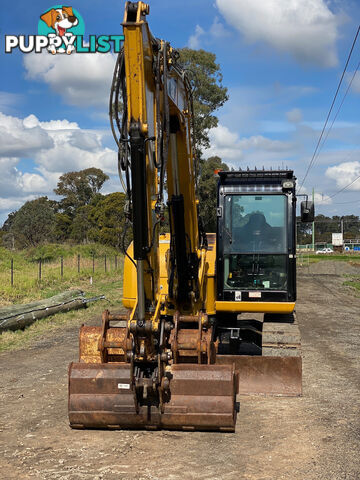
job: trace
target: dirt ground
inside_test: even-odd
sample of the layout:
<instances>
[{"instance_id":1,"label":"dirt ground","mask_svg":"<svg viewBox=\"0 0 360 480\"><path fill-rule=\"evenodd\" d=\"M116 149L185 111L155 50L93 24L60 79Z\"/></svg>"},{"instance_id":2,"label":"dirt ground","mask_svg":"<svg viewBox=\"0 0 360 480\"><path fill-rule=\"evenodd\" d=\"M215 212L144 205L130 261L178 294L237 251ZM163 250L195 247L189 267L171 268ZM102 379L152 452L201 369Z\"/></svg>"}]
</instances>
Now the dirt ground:
<instances>
[{"instance_id":1,"label":"dirt ground","mask_svg":"<svg viewBox=\"0 0 360 480\"><path fill-rule=\"evenodd\" d=\"M303 340L303 398L242 397L235 434L222 433L104 431L70 430L67 420L67 364L77 356L77 327L72 327L55 336L50 335L38 340L31 348L1 355L0 477L6 479L90 479L119 480L192 479L321 480L360 480L360 417L359 412L360 376L360 297L342 285L341 268L334 274L330 263L322 261L319 267L311 266L311 273L304 267L298 276L298 297L297 312Z\"/></svg>"}]
</instances>

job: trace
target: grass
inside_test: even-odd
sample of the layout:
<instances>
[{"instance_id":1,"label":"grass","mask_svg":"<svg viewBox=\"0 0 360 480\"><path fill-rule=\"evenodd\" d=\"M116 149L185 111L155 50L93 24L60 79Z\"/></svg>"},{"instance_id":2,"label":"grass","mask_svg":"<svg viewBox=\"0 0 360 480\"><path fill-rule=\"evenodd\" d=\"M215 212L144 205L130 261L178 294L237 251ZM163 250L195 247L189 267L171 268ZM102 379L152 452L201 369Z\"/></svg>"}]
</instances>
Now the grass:
<instances>
[{"instance_id":1,"label":"grass","mask_svg":"<svg viewBox=\"0 0 360 480\"><path fill-rule=\"evenodd\" d=\"M355 253L349 254L325 254L321 255L311 254L306 254L298 253L297 258L300 265L306 266L310 263L317 263L321 261L338 261L347 262L353 265L360 265L360 254ZM342 275L349 278L345 282L344 280L343 285L352 287L356 291L360 291L360 276L355 275Z\"/></svg>"},{"instance_id":2,"label":"grass","mask_svg":"<svg viewBox=\"0 0 360 480\"><path fill-rule=\"evenodd\" d=\"M63 249L64 265L64 277L60 277L60 258L54 258L43 263L42 280L38 281L38 264L34 258L37 252L27 250L19 252L10 252L0 248L0 306L15 303L25 303L35 300L49 297L58 293L74 288L84 290L87 298L105 294L106 300L89 303L87 308L58 314L39 320L24 330L8 331L0 334L0 352L22 348L30 346L40 339L45 338L57 330L72 326L79 326L90 318L99 315L99 324L102 310L114 306L118 309L121 304L122 296L122 286L123 256L113 249L95 245L91 251L90 248L58 246ZM14 286L11 288L9 265L12 257L14 261ZM81 269L79 274L77 267L77 253L80 253ZM95 274L92 270L92 251L95 251ZM107 273L104 267L104 254L107 254ZM117 267L115 270L115 254L117 254Z\"/></svg>"},{"instance_id":3,"label":"grass","mask_svg":"<svg viewBox=\"0 0 360 480\"><path fill-rule=\"evenodd\" d=\"M30 346L40 339L45 338L55 331L71 326L79 326L87 321L90 317L99 316L99 321L102 310L113 306L117 308L121 305L122 293L122 283L123 257L114 249L100 245L69 246L65 245L47 245L38 248L15 252L0 248L0 306L15 303L24 303L34 300L46 298L72 288L77 288L85 291L87 298L103 294L106 296L106 300L90 303L88 308L55 315L37 321L26 329L13 332L5 332L0 335L0 352L22 348ZM303 255L303 263L309 258L310 263L332 260L349 262L360 265L360 255ZM343 283L360 291L360 276L352 276ZM45 259L42 268L42 281L38 280L38 258ZM14 287L10 283L10 267L11 257L14 261ZM62 279L60 275L60 255L63 255L64 274ZM77 257L80 253L81 267L79 274L77 267ZM92 270L93 254L95 261L95 274ZM104 267L104 259L107 255L107 273ZM115 255L118 255L118 265L115 271Z\"/></svg>"},{"instance_id":4,"label":"grass","mask_svg":"<svg viewBox=\"0 0 360 480\"><path fill-rule=\"evenodd\" d=\"M343 285L349 286L355 289L355 290L360 292L360 276L355 276L344 282Z\"/></svg>"},{"instance_id":5,"label":"grass","mask_svg":"<svg viewBox=\"0 0 360 480\"><path fill-rule=\"evenodd\" d=\"M309 263L317 263L321 261L340 261L347 262L355 264L360 264L360 254L321 254L317 255L315 254L297 253L297 258L302 259L302 263L307 263L309 259Z\"/></svg>"},{"instance_id":6,"label":"grass","mask_svg":"<svg viewBox=\"0 0 360 480\"><path fill-rule=\"evenodd\" d=\"M63 291L72 286L74 282L89 281L92 276L94 280L103 278L115 271L115 255L118 263L116 271L121 271L122 265L122 255L113 248L95 244L93 245L72 246L62 245L46 245L41 247L15 252L10 251L4 248L0 248L0 306L15 303L22 303L47 297ZM41 265L41 280L39 280L39 258L43 259ZM13 287L11 283L11 260L13 260ZM61 277L61 255L63 259L63 277ZM80 255L80 272L78 272L78 255ZM106 266L107 272L105 272L105 254L106 256Z\"/></svg>"}]
</instances>

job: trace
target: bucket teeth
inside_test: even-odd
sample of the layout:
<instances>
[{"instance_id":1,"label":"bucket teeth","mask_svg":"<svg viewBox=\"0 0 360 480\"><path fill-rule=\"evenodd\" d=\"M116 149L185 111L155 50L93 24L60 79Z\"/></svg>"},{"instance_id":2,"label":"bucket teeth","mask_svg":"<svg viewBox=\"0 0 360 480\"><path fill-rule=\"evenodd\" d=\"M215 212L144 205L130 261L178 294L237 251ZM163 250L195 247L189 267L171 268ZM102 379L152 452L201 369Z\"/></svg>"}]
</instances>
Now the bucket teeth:
<instances>
[{"instance_id":1,"label":"bucket teeth","mask_svg":"<svg viewBox=\"0 0 360 480\"><path fill-rule=\"evenodd\" d=\"M71 363L69 369L69 415L70 425L75 428L155 428L197 430L217 430L234 431L236 418L235 400L236 394L236 382L234 369L232 365L209 365L181 364L173 365L171 369L170 389L169 401L165 403L162 410L156 405L147 405L137 406L134 389L130 382L130 364L99 364Z\"/></svg>"}]
</instances>

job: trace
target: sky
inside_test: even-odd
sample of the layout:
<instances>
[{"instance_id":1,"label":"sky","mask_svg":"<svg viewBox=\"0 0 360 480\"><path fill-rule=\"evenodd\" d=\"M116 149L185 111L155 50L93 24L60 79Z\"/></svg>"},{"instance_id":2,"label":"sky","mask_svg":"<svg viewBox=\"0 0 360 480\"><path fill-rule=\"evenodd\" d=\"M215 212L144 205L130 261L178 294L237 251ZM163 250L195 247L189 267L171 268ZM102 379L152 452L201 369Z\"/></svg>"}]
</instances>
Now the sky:
<instances>
[{"instance_id":1,"label":"sky","mask_svg":"<svg viewBox=\"0 0 360 480\"><path fill-rule=\"evenodd\" d=\"M358 27L360 0L170 0L150 0L149 26L154 36L165 39L175 47L201 48L215 53L223 75L223 85L228 88L229 100L216 114L219 120L218 126L210 131L211 147L203 156L217 155L233 168L292 168L301 184L312 156ZM54 5L41 0L16 0L0 12L0 212L0 224L26 201L45 195L56 199L53 191L61 174L94 166L102 169L111 177L101 192L108 193L122 190L117 175L117 157L108 119L108 98L115 60L113 53L57 55L14 52L5 55L4 35L36 35L40 15ZM341 189L360 176L360 73L350 82L360 60L360 43L356 43L329 125L340 107L339 113L304 183L301 193L310 193L315 188L316 214L333 215L360 214L360 179L338 194ZM85 22L85 34L120 34L125 2L79 1L70 5L80 12ZM340 105L348 88L344 103Z\"/></svg>"}]
</instances>

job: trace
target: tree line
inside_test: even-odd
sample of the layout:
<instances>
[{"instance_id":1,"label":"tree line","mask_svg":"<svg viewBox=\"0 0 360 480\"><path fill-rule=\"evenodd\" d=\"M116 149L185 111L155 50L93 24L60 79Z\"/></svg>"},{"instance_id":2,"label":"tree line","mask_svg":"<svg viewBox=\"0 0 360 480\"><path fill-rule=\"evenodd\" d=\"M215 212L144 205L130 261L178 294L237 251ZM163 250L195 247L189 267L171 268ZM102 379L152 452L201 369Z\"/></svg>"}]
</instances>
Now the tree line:
<instances>
[{"instance_id":1,"label":"tree line","mask_svg":"<svg viewBox=\"0 0 360 480\"><path fill-rule=\"evenodd\" d=\"M94 168L90 168L76 172L69 172L62 175L58 182L55 194L62 197L59 201L49 199L45 196L27 202L17 211L10 214L2 227L2 239L4 246L22 248L36 246L42 243L65 242L70 240L77 243L97 242L119 247L122 230L122 219L125 196L122 192L117 192L106 195L100 193L102 186L109 177L100 169Z\"/></svg>"},{"instance_id":2,"label":"tree line","mask_svg":"<svg viewBox=\"0 0 360 480\"><path fill-rule=\"evenodd\" d=\"M353 215L348 215L340 216L336 215L331 217L320 214L315 216L315 242L320 243L331 243L332 239L332 233L339 233L343 230L343 236L345 240L358 239L360 238L360 220L359 216ZM312 224L302 223L301 224L300 217L298 217L297 239L297 243L304 245L312 242Z\"/></svg>"},{"instance_id":3,"label":"tree line","mask_svg":"<svg viewBox=\"0 0 360 480\"><path fill-rule=\"evenodd\" d=\"M126 198L125 194L121 192L116 192L104 195L100 191L109 177L99 168L89 168L80 171L64 173L60 178L54 193L62 198L57 201L44 196L27 202L18 210L9 214L0 231L3 246L10 248L23 248L32 247L46 243L62 243L66 242L81 243L96 242L121 249L123 241L127 244L130 238L131 232L125 233L125 222L124 209ZM206 231L216 231L216 185L217 181L214 171L219 168L228 169L227 165L221 162L220 157L212 157L201 161L201 171L198 182L198 192L200 199L200 211Z\"/></svg>"}]
</instances>

